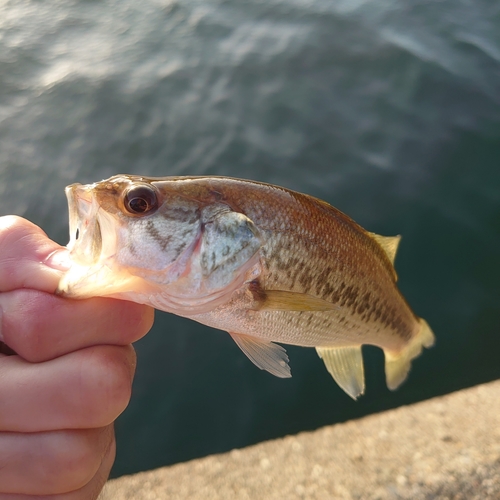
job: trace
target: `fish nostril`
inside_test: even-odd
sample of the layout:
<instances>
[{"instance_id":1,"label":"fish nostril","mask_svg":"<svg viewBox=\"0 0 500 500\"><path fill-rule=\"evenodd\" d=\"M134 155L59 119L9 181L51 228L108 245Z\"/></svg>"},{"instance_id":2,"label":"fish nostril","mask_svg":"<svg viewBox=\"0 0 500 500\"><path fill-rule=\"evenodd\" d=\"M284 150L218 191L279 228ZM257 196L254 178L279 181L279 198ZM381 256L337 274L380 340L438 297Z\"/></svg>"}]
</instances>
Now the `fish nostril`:
<instances>
[{"instance_id":1,"label":"fish nostril","mask_svg":"<svg viewBox=\"0 0 500 500\"><path fill-rule=\"evenodd\" d=\"M79 238L80 232L78 227L76 230L76 232L75 239L78 240Z\"/></svg>"}]
</instances>

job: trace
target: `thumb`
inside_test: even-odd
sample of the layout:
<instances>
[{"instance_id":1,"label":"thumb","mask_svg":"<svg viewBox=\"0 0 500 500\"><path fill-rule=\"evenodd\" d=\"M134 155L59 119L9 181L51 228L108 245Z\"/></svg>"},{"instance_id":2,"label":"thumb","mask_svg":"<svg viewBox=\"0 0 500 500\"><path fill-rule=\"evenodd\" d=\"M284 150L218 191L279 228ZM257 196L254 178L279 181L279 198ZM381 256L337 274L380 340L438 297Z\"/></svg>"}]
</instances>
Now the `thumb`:
<instances>
[{"instance_id":1,"label":"thumb","mask_svg":"<svg viewBox=\"0 0 500 500\"><path fill-rule=\"evenodd\" d=\"M46 234L38 227L25 219L15 216L0 217L0 292L4 292L22 288L29 288L52 293L56 290L59 281L63 273L69 266L68 250L48 238Z\"/></svg>"}]
</instances>

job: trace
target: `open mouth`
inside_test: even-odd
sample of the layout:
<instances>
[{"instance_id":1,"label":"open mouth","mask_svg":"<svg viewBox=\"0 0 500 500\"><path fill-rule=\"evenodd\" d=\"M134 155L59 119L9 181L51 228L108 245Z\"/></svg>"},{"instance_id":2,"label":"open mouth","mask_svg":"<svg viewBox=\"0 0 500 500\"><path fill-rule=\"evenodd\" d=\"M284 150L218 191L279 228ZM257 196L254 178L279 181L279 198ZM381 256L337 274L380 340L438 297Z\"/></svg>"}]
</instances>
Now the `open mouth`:
<instances>
[{"instance_id":1,"label":"open mouth","mask_svg":"<svg viewBox=\"0 0 500 500\"><path fill-rule=\"evenodd\" d=\"M71 257L74 262L80 265L91 265L97 262L101 256L102 248L102 234L98 216L99 206L92 195L90 187L79 184L72 184L66 188L66 194L68 199L69 211L70 240L67 246L71 253Z\"/></svg>"},{"instance_id":2,"label":"open mouth","mask_svg":"<svg viewBox=\"0 0 500 500\"><path fill-rule=\"evenodd\" d=\"M126 270L116 269L115 260L117 241L117 221L109 214L101 208L94 194L94 185L73 184L66 188L69 210L70 241L67 246L72 263L71 267L61 280L56 293L67 297L84 298L95 296L112 295L123 290L133 289L130 283L133 278Z\"/></svg>"}]
</instances>

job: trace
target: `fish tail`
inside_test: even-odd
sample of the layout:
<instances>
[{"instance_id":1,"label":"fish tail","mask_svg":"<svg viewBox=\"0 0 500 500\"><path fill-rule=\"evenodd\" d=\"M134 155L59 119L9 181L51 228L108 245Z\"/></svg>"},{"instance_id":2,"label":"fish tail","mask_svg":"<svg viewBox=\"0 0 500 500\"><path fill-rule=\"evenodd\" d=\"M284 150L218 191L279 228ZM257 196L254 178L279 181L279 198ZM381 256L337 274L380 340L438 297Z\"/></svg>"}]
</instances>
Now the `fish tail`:
<instances>
[{"instance_id":1,"label":"fish tail","mask_svg":"<svg viewBox=\"0 0 500 500\"><path fill-rule=\"evenodd\" d=\"M420 317L419 321L420 327L418 334L400 351L396 353L384 350L385 358L385 369L387 385L389 389L394 390L405 380L410 369L412 360L418 356L422 351L423 347L429 348L434 344L435 338L433 333L426 321Z\"/></svg>"}]
</instances>

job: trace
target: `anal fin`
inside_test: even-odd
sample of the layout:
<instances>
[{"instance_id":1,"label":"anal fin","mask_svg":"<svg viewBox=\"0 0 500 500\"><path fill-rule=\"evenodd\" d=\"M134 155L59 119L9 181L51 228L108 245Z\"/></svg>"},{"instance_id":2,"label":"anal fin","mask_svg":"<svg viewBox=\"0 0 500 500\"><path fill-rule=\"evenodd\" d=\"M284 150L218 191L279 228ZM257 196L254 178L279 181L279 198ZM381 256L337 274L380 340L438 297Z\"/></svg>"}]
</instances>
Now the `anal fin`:
<instances>
[{"instance_id":1,"label":"anal fin","mask_svg":"<svg viewBox=\"0 0 500 500\"><path fill-rule=\"evenodd\" d=\"M291 371L288 362L289 360L285 349L281 346L271 342L262 340L251 336L229 332L230 336L250 360L260 369L265 370L274 375L281 378L287 378L291 377Z\"/></svg>"},{"instance_id":2,"label":"anal fin","mask_svg":"<svg viewBox=\"0 0 500 500\"><path fill-rule=\"evenodd\" d=\"M319 356L324 362L328 371L340 387L350 396L355 400L360 395L364 393L365 384L364 379L364 370L361 346L352 346L348 347L315 347Z\"/></svg>"}]
</instances>

